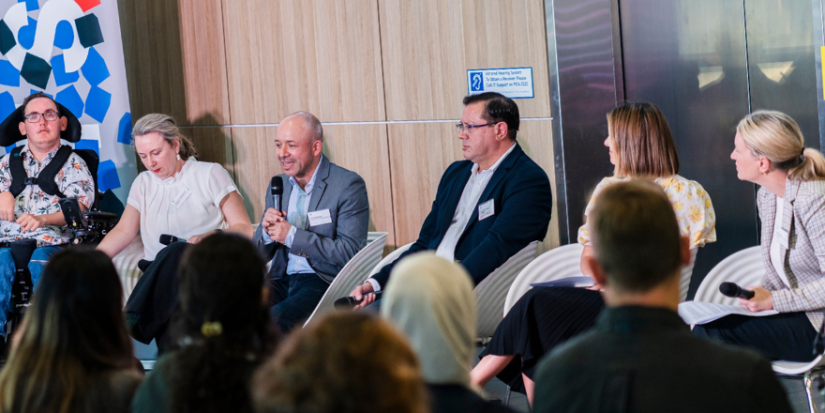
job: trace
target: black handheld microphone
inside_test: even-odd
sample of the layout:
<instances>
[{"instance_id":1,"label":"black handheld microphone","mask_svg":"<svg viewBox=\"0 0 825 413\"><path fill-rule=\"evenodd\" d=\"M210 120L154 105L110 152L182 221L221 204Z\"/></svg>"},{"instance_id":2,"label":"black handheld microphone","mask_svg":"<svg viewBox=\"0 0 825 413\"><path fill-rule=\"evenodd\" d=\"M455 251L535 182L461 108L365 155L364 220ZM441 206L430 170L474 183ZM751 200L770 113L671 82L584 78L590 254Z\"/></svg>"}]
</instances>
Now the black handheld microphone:
<instances>
[{"instance_id":1,"label":"black handheld microphone","mask_svg":"<svg viewBox=\"0 0 825 413\"><path fill-rule=\"evenodd\" d=\"M723 282L719 287L719 291L724 295L730 297L736 297L740 298L749 299L753 298L755 294L753 291L747 290L742 288L736 284L731 282Z\"/></svg>"},{"instance_id":2,"label":"black handheld microphone","mask_svg":"<svg viewBox=\"0 0 825 413\"><path fill-rule=\"evenodd\" d=\"M159 238L159 242L164 245L169 245L172 243L181 241L186 242L187 240L172 235L166 234L161 234Z\"/></svg>"},{"instance_id":3,"label":"black handheld microphone","mask_svg":"<svg viewBox=\"0 0 825 413\"><path fill-rule=\"evenodd\" d=\"M354 307L359 304L362 300L356 300L354 297L349 296L338 299L334 303L334 307L340 309L350 309ZM383 293L383 290L378 292L368 293L369 294L374 294L376 297L376 299L380 298Z\"/></svg>"},{"instance_id":4,"label":"black handheld microphone","mask_svg":"<svg viewBox=\"0 0 825 413\"><path fill-rule=\"evenodd\" d=\"M277 209L278 211L282 211L281 198L283 191L283 180L280 176L276 176L271 179L270 186L270 191L273 198L273 207Z\"/></svg>"}]
</instances>

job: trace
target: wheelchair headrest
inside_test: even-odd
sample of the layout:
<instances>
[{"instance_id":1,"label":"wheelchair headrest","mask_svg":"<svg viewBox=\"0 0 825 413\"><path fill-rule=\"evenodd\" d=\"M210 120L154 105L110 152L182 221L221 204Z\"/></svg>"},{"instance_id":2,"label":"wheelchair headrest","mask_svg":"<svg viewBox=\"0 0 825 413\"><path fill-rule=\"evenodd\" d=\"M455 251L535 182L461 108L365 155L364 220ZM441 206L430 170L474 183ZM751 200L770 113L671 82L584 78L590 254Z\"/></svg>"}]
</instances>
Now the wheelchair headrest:
<instances>
[{"instance_id":1,"label":"wheelchair headrest","mask_svg":"<svg viewBox=\"0 0 825 413\"><path fill-rule=\"evenodd\" d=\"M19 141L26 139L26 137L20 133L19 126L19 122L24 122L25 108L21 105L10 114L0 125L0 146L7 146L12 145ZM72 143L79 141L81 137L81 124L75 115L65 107L55 101L57 107L61 117L65 116L68 120L66 130L61 132L61 138Z\"/></svg>"}]
</instances>

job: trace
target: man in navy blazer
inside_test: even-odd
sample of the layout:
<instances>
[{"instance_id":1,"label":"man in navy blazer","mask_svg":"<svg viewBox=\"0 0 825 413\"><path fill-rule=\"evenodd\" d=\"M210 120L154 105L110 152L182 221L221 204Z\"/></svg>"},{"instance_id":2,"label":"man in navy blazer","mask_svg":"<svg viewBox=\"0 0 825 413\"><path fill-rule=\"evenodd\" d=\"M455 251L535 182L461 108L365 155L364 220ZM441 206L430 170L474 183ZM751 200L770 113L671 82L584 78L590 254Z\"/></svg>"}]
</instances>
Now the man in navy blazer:
<instances>
[{"instance_id":1,"label":"man in navy blazer","mask_svg":"<svg viewBox=\"0 0 825 413\"><path fill-rule=\"evenodd\" d=\"M275 205L267 187L266 209L253 239L262 249L271 263L268 281L271 289L272 316L284 333L310 316L334 278L344 266L366 243L369 213L369 206L365 181L357 174L333 164L322 154L323 132L321 124L315 116L303 111L288 116L279 124L275 144L284 173L282 177L284 185L280 211Z\"/></svg>"},{"instance_id":2,"label":"man in navy blazer","mask_svg":"<svg viewBox=\"0 0 825 413\"><path fill-rule=\"evenodd\" d=\"M465 160L451 164L442 177L431 211L425 220L418 239L399 259L423 250L435 250L437 255L459 262L467 269L476 285L513 255L533 241L544 239L551 216L552 198L549 180L542 168L526 155L516 141L519 119L518 107L513 100L494 92L466 96L463 102L465 106L460 123L456 125ZM361 308L375 301L374 291L379 291L385 287L396 260L382 268L378 273L354 290L350 295L361 301Z\"/></svg>"}]
</instances>

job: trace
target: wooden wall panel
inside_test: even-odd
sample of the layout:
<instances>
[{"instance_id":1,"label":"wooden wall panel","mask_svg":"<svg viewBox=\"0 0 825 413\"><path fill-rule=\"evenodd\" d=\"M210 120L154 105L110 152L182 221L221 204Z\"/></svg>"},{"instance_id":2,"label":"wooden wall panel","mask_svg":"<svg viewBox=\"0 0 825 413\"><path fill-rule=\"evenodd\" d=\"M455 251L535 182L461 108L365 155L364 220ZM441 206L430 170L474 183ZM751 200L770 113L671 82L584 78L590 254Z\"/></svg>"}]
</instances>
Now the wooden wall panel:
<instances>
[{"instance_id":1,"label":"wooden wall panel","mask_svg":"<svg viewBox=\"0 0 825 413\"><path fill-rule=\"evenodd\" d=\"M186 104L187 124L202 125L223 125L232 123L229 113L229 97L221 0L179 0L180 26L184 69L185 75L184 79Z\"/></svg>"},{"instance_id":2,"label":"wooden wall panel","mask_svg":"<svg viewBox=\"0 0 825 413\"><path fill-rule=\"evenodd\" d=\"M442 174L452 162L463 159L460 142L457 137L452 123L416 123L412 124L389 124L390 157L393 185L394 215L398 246L414 241L418 237L421 226L431 208ZM555 190L551 120L542 121L522 121L517 140L528 155L547 172L553 190ZM554 198L553 213L547 235L541 248L541 252L559 246L558 225L555 197Z\"/></svg>"},{"instance_id":3,"label":"wooden wall panel","mask_svg":"<svg viewBox=\"0 0 825 413\"><path fill-rule=\"evenodd\" d=\"M467 94L466 69L532 66L535 92L535 98L518 100L522 117L551 117L550 109L544 5L542 0L501 1L497 0L424 0L416 1L378 0L381 28L388 120L456 119L462 110L461 99Z\"/></svg>"},{"instance_id":4,"label":"wooden wall panel","mask_svg":"<svg viewBox=\"0 0 825 413\"><path fill-rule=\"evenodd\" d=\"M198 153L198 159L201 161L218 163L224 166L230 173L234 175L236 168L234 151L230 133L230 129L218 127L198 127L194 128L182 128L183 134L191 138Z\"/></svg>"},{"instance_id":5,"label":"wooden wall panel","mask_svg":"<svg viewBox=\"0 0 825 413\"><path fill-rule=\"evenodd\" d=\"M148 0L134 1L118 0L132 117L135 121L145 114L158 112L172 115L180 124L217 125L230 123L228 112L229 106L222 22L221 0Z\"/></svg>"},{"instance_id":6,"label":"wooden wall panel","mask_svg":"<svg viewBox=\"0 0 825 413\"><path fill-rule=\"evenodd\" d=\"M372 121L384 119L383 84L377 5L375 0L330 1L324 0L250 0L246 1L224 1L224 22L232 119L235 124L277 123L288 114L298 110L308 110L320 118L322 122L339 121Z\"/></svg>"},{"instance_id":7,"label":"wooden wall panel","mask_svg":"<svg viewBox=\"0 0 825 413\"><path fill-rule=\"evenodd\" d=\"M394 245L394 233L390 175L386 131L386 125L328 125L324 127L325 134L324 153L333 163L358 173L366 182L370 205L370 231L381 231L388 232L388 245ZM259 222L265 203L265 192L270 179L274 175L282 172L276 153L274 141L278 127L245 127L231 129L232 147L235 155L236 169L235 177L253 222Z\"/></svg>"}]
</instances>

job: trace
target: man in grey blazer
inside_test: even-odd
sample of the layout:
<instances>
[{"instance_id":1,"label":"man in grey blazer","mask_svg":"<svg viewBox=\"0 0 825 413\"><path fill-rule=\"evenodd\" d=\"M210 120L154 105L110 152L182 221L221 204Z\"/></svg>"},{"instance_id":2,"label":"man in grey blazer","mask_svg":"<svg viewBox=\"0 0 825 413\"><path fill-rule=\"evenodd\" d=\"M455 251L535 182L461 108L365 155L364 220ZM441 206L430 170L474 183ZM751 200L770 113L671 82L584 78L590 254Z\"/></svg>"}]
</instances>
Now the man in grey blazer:
<instances>
[{"instance_id":1,"label":"man in grey blazer","mask_svg":"<svg viewBox=\"0 0 825 413\"><path fill-rule=\"evenodd\" d=\"M310 113L298 112L285 117L279 125L275 141L279 161L284 169L283 180L282 212L276 209L268 187L266 193L266 208L254 238L271 262L269 276L271 312L282 332L287 332L295 325L308 318L334 278L343 267L366 243L369 213L368 197L364 180L357 174L333 164L322 154L323 130L320 121Z\"/></svg>"}]
</instances>

